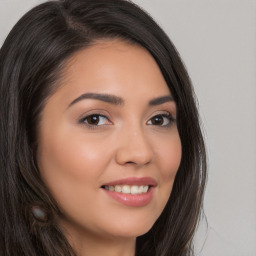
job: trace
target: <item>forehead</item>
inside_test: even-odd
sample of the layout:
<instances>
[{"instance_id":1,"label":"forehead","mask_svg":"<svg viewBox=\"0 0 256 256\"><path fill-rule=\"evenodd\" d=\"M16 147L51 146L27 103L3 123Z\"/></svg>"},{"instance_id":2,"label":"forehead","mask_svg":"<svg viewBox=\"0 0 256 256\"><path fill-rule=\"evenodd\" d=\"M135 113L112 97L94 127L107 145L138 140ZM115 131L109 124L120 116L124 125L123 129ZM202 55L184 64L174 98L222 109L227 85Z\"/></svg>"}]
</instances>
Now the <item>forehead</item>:
<instances>
[{"instance_id":1,"label":"forehead","mask_svg":"<svg viewBox=\"0 0 256 256\"><path fill-rule=\"evenodd\" d=\"M80 94L88 92L114 94L118 96L126 97L137 96L141 98L142 96L151 98L170 94L170 91L167 85L159 67L154 59L148 51L143 47L119 40L106 40L98 42L93 45L78 52L73 56L71 57L63 71L63 85L60 89L64 94L65 90L68 95L78 96Z\"/></svg>"}]
</instances>

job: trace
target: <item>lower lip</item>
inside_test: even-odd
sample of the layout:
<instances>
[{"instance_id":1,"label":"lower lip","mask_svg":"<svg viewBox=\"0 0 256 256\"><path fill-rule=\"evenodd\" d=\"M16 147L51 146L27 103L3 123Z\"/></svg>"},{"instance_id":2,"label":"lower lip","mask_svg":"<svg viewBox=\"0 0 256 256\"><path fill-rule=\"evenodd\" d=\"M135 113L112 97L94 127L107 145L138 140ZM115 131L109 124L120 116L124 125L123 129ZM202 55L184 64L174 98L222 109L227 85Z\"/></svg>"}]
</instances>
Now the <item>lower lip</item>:
<instances>
[{"instance_id":1,"label":"lower lip","mask_svg":"<svg viewBox=\"0 0 256 256\"><path fill-rule=\"evenodd\" d=\"M149 204L153 197L153 193L154 187L150 187L147 193L139 194L138 195L119 193L120 192L111 191L104 189L103 189L107 195L119 202L125 205L129 206L140 207L145 206L148 204Z\"/></svg>"}]
</instances>

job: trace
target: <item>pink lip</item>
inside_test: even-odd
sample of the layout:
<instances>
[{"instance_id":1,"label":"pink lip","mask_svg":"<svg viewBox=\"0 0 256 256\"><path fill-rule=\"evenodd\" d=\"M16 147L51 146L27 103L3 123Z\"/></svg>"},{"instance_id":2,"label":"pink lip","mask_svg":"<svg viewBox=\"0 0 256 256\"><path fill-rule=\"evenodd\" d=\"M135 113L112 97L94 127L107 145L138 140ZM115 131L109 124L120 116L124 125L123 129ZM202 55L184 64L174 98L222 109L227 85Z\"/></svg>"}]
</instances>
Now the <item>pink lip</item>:
<instances>
[{"instance_id":1,"label":"pink lip","mask_svg":"<svg viewBox=\"0 0 256 256\"><path fill-rule=\"evenodd\" d=\"M110 190L103 189L106 194L117 201L123 204L128 206L139 207L145 206L148 204L149 204L153 197L154 191L154 187L150 187L147 193L140 194L138 195L126 194L113 191L108 191Z\"/></svg>"},{"instance_id":2,"label":"pink lip","mask_svg":"<svg viewBox=\"0 0 256 256\"><path fill-rule=\"evenodd\" d=\"M128 178L117 180L104 184L104 186L108 186L123 185L148 185L153 187L157 186L157 181L150 177L140 177L142 178L136 177L131 177L129 178Z\"/></svg>"},{"instance_id":3,"label":"pink lip","mask_svg":"<svg viewBox=\"0 0 256 256\"><path fill-rule=\"evenodd\" d=\"M138 194L138 195L119 193L120 192L111 191L104 189L103 189L106 194L117 201L123 204L128 206L139 207L145 206L150 203L150 202L153 198L155 187L157 186L157 182L152 178L148 177L136 178L138 177L133 177L129 178L118 180L104 184L104 186L127 185L149 185L150 187L147 193Z\"/></svg>"}]
</instances>

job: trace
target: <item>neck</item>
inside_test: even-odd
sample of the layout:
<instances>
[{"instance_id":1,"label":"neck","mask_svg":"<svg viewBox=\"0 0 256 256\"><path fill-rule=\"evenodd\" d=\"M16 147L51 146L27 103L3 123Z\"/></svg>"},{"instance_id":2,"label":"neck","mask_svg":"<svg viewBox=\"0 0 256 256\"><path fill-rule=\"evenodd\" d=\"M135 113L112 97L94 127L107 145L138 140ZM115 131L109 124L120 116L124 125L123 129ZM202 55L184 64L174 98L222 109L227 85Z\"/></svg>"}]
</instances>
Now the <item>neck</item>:
<instances>
[{"instance_id":1,"label":"neck","mask_svg":"<svg viewBox=\"0 0 256 256\"><path fill-rule=\"evenodd\" d=\"M65 228L64 232L68 240L72 247L75 251L78 256L97 256L101 255L108 256L135 256L135 252L136 238L132 237L133 238L126 238L128 237L123 238L106 235L105 236L91 233L84 231L78 231L75 229Z\"/></svg>"},{"instance_id":2,"label":"neck","mask_svg":"<svg viewBox=\"0 0 256 256\"><path fill-rule=\"evenodd\" d=\"M97 241L93 240L91 240L85 239L87 240L82 242L80 241L73 244L74 248L77 253L78 256L97 256L101 255L108 256L134 256L135 254L135 241L133 240L127 241L109 240L97 239Z\"/></svg>"}]
</instances>

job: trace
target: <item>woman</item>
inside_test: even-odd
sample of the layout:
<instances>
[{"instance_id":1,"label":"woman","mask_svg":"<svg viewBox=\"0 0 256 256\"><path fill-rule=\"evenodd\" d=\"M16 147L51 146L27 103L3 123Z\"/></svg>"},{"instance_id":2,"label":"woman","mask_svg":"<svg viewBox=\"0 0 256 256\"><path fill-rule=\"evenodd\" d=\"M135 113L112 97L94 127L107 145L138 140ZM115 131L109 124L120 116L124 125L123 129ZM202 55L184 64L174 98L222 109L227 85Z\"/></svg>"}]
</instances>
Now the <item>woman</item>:
<instances>
[{"instance_id":1,"label":"woman","mask_svg":"<svg viewBox=\"0 0 256 256\"><path fill-rule=\"evenodd\" d=\"M5 41L0 53L1 141L1 220L1 255L66 255L90 256L95 255L144 255L193 256L192 240L200 214L206 176L205 149L200 129L193 91L188 75L176 50L166 35L150 16L133 3L123 0L63 0L44 3L28 12L15 26Z\"/></svg>"}]
</instances>

